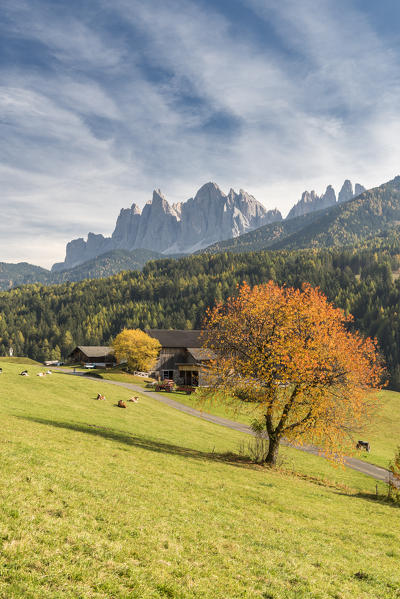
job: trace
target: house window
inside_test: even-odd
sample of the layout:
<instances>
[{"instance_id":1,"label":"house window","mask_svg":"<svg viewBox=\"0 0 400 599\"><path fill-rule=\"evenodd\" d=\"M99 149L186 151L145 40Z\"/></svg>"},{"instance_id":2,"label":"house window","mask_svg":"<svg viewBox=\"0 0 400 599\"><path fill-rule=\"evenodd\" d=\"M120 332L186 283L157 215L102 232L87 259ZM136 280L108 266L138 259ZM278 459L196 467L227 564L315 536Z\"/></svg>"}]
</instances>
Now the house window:
<instances>
[{"instance_id":1,"label":"house window","mask_svg":"<svg viewBox=\"0 0 400 599\"><path fill-rule=\"evenodd\" d=\"M163 373L163 377L164 381L166 379L173 380L173 376L174 372L173 370L164 370Z\"/></svg>"}]
</instances>

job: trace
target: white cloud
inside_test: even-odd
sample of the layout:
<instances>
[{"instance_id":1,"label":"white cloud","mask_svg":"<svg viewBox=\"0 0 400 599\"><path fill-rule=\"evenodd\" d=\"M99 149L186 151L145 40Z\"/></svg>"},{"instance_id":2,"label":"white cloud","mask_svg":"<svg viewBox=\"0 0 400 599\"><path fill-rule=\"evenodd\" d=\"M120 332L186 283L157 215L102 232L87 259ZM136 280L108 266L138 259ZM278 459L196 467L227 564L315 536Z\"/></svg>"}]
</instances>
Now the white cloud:
<instances>
[{"instance_id":1,"label":"white cloud","mask_svg":"<svg viewBox=\"0 0 400 599\"><path fill-rule=\"evenodd\" d=\"M46 46L49 52L61 62L69 66L78 65L82 70L89 67L97 67L103 70L118 68L126 51L123 40L117 39L109 40L104 38L104 32L98 31L91 25L72 13L59 15L53 5L40 7L40 2L34 2L22 0L3 0L4 6L4 12L8 17L7 32L23 39L35 40Z\"/></svg>"},{"instance_id":2,"label":"white cloud","mask_svg":"<svg viewBox=\"0 0 400 599\"><path fill-rule=\"evenodd\" d=\"M400 156L397 140L400 132L398 66L399 57L379 38L362 13L352 10L350 2L283 0L247 0L248 7L272 25L289 52L282 52L275 44L261 44L244 30L242 36L233 36L228 17L193 1L117 0L112 4L98 1L99 10L111 11L139 36L112 35L93 20L72 15L61 18L55 10L40 10L40 3L4 0L13 37L38 41L56 61L46 72L23 63L0 68L0 108L2 116L2 213L0 260L25 259L47 265L62 258L64 243L91 230L110 234L119 209L134 202L142 205L151 197L151 188L160 186L172 202L187 199L207 180L217 181L224 189L245 187L269 208L277 206L286 212L306 188L322 191L329 182L338 188L346 177L372 187L396 175ZM208 124L215 118L225 120L226 130L219 133ZM163 75L151 78L151 69ZM43 234L48 227L44 251Z\"/></svg>"}]
</instances>

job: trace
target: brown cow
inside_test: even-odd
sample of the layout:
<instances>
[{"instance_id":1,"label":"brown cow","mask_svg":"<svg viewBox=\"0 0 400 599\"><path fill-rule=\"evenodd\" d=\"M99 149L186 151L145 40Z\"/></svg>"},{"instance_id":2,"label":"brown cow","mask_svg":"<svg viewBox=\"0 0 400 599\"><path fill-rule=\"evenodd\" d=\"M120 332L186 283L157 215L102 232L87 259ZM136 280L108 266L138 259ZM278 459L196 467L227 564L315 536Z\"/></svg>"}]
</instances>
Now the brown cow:
<instances>
[{"instance_id":1,"label":"brown cow","mask_svg":"<svg viewBox=\"0 0 400 599\"><path fill-rule=\"evenodd\" d=\"M123 400L119 400L117 406L121 408L125 408L127 407L124 401Z\"/></svg>"}]
</instances>

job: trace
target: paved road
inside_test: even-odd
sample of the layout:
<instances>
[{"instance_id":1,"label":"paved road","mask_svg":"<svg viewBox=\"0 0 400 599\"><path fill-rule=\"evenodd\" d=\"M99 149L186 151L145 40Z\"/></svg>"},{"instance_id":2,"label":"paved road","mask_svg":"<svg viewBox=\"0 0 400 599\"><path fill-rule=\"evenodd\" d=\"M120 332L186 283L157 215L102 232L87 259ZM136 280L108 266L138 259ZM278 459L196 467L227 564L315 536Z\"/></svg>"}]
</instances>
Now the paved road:
<instances>
[{"instance_id":1,"label":"paved road","mask_svg":"<svg viewBox=\"0 0 400 599\"><path fill-rule=\"evenodd\" d=\"M135 384L114 381L110 381L103 379L101 384L106 383L123 387L138 393L148 396L173 408L190 415L240 432L253 435L251 428L245 424L214 415L206 413L180 403L168 397L166 393L158 393L153 391L149 391ZM347 457L345 465L350 468L369 476L379 481L387 482L389 477L389 472L385 469L365 462L356 458ZM86 373L78 372L74 373L66 369L57 368L56 370L77 376L81 376L85 375L85 379L87 379L99 382L98 378L87 376ZM299 450L318 455L318 449L311 446L295 447Z\"/></svg>"}]
</instances>

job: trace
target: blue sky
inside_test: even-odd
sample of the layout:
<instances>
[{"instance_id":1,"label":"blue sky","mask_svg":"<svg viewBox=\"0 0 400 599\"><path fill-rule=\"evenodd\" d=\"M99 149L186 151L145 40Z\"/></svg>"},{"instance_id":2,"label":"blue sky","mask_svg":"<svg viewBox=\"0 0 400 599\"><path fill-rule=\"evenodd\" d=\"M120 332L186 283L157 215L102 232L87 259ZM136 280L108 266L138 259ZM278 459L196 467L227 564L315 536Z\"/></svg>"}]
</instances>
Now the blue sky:
<instances>
[{"instance_id":1,"label":"blue sky","mask_svg":"<svg viewBox=\"0 0 400 599\"><path fill-rule=\"evenodd\" d=\"M151 198L152 189L160 187L171 202L189 199L205 181L216 181L224 190L244 188L269 208L279 207L285 214L306 188L322 192L329 183L338 188L346 177L372 188L400 173L400 3L396 0L233 0L86 0L3 0L0 21L0 156L1 190L0 261L28 261L47 266L63 258L65 243L90 231L111 234L119 210L135 202L142 205Z\"/></svg>"}]
</instances>

